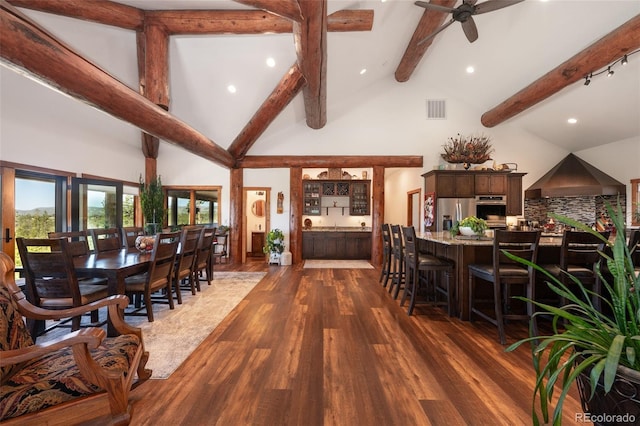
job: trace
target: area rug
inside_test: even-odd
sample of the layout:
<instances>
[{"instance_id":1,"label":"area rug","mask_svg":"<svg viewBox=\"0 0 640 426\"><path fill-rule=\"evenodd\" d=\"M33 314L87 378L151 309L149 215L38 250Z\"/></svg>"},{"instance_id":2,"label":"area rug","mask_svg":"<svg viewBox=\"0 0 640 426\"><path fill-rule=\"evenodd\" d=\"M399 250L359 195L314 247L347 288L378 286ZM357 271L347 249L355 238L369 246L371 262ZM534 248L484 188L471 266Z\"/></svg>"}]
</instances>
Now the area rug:
<instances>
[{"instance_id":1,"label":"area rug","mask_svg":"<svg viewBox=\"0 0 640 426\"><path fill-rule=\"evenodd\" d=\"M183 302L180 306L175 302L175 309L171 311L166 303L154 304L154 322L149 323L146 316L125 316L125 321L134 326L141 328L146 349L149 353L149 359L146 367L152 370L152 379L167 379L196 348L255 286L266 274L265 272L237 272L215 271L211 286L204 281L201 282L201 291L194 296L189 292L182 292ZM37 338L37 343L43 343L69 332L69 328L57 328ZM100 312L100 320L107 314L103 308Z\"/></svg>"},{"instance_id":2,"label":"area rug","mask_svg":"<svg viewBox=\"0 0 640 426\"><path fill-rule=\"evenodd\" d=\"M170 310L167 304L154 304L154 322L149 323L145 317L126 317L127 322L142 329L145 346L150 355L147 367L153 371L152 378L157 379L164 379L170 376L194 350L254 287L267 274L263 272L215 272L211 286L201 281L201 291L194 296L187 292L183 292L183 301L181 305L176 304L174 310Z\"/></svg>"},{"instance_id":3,"label":"area rug","mask_svg":"<svg viewBox=\"0 0 640 426\"><path fill-rule=\"evenodd\" d=\"M373 267L368 261L364 260L330 260L314 259L304 260L304 268L311 269L373 269Z\"/></svg>"}]
</instances>

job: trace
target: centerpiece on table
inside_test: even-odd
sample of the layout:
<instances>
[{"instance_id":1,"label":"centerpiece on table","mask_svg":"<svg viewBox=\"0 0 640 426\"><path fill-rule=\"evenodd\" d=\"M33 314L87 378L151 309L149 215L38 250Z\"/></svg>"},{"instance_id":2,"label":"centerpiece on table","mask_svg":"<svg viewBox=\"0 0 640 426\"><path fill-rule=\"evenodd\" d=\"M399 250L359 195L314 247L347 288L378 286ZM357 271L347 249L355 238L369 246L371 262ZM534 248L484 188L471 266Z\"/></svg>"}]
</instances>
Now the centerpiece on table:
<instances>
[{"instance_id":1,"label":"centerpiece on table","mask_svg":"<svg viewBox=\"0 0 640 426\"><path fill-rule=\"evenodd\" d=\"M465 169L469 169L471 164L481 164L491 159L490 155L493 151L489 137L484 135L478 136L462 136L458 133L455 138L451 137L443 146L445 153L440 155L444 160L450 163L462 163Z\"/></svg>"}]
</instances>

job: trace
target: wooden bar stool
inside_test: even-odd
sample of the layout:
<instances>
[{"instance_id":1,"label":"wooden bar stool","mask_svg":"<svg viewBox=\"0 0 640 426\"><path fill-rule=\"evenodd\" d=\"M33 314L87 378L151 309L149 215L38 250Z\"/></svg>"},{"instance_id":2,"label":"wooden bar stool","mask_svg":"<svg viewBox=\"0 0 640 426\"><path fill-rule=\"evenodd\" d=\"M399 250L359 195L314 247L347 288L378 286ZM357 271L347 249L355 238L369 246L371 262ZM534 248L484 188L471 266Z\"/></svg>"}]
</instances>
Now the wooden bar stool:
<instances>
[{"instance_id":1,"label":"wooden bar stool","mask_svg":"<svg viewBox=\"0 0 640 426\"><path fill-rule=\"evenodd\" d=\"M515 285L524 285L527 299L535 300L535 270L520 263L510 259L502 252L505 251L536 264L540 235L540 231L506 231L496 230L494 234L493 255L493 262L489 264L472 264L468 265L469 275L469 304L470 308L469 321L473 320L474 313L497 326L501 344L506 344L504 324L506 319L520 319L533 320L533 331L537 336L537 324L533 316L534 308L532 303L526 303L526 313L522 314L510 312L510 308L508 296L511 292L509 288ZM492 317L480 309L476 307L475 289L477 279L490 283L493 288L493 301L495 317Z\"/></svg>"},{"instance_id":2,"label":"wooden bar stool","mask_svg":"<svg viewBox=\"0 0 640 426\"><path fill-rule=\"evenodd\" d=\"M391 225L392 251L392 263L391 276L392 280L388 290L390 294L393 294L393 298L397 300L400 290L405 286L405 270L404 251L402 233L400 225Z\"/></svg>"},{"instance_id":3,"label":"wooden bar stool","mask_svg":"<svg viewBox=\"0 0 640 426\"><path fill-rule=\"evenodd\" d=\"M448 315L452 315L453 309L453 295L450 286L450 279L453 269L453 264L447 260L431 255L420 253L417 246L416 239L415 228L412 226L402 228L404 238L406 273L406 282L403 295L400 304L402 307L408 296L410 298L407 314L411 315L417 301L416 297L420 290L426 290L427 299L426 303L441 305L446 305ZM438 285L435 279L437 272L442 272L444 276L444 287ZM445 302L438 301L438 294L444 295L446 300Z\"/></svg>"},{"instance_id":4,"label":"wooden bar stool","mask_svg":"<svg viewBox=\"0 0 640 426\"><path fill-rule=\"evenodd\" d=\"M392 251L391 233L390 224L386 223L382 225L383 249L383 257L381 273L379 280L386 289L390 276L391 269Z\"/></svg>"}]
</instances>

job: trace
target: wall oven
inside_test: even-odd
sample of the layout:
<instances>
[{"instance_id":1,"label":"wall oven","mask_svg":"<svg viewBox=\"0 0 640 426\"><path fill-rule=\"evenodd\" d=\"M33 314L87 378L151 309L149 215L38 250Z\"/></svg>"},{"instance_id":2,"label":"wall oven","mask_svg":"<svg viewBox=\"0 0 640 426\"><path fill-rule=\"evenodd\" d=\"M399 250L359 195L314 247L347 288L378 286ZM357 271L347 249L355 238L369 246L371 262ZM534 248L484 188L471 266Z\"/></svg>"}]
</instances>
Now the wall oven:
<instances>
[{"instance_id":1,"label":"wall oven","mask_svg":"<svg viewBox=\"0 0 640 426\"><path fill-rule=\"evenodd\" d=\"M506 196L486 195L478 195L476 198L476 215L477 217L485 220L491 229L495 229L506 228Z\"/></svg>"}]
</instances>

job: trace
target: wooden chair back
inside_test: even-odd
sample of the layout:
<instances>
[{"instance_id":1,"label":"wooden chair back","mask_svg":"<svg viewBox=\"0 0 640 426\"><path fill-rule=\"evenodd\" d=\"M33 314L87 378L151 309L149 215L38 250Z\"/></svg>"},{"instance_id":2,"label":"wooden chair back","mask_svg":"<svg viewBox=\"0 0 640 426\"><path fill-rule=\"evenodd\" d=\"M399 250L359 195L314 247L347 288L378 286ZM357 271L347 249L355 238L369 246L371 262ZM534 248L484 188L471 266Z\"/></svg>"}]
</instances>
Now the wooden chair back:
<instances>
[{"instance_id":1,"label":"wooden chair back","mask_svg":"<svg viewBox=\"0 0 640 426\"><path fill-rule=\"evenodd\" d=\"M400 262L404 262L404 249L402 231L400 225L391 225L390 230L391 228L392 252L395 258Z\"/></svg>"},{"instance_id":2,"label":"wooden chair back","mask_svg":"<svg viewBox=\"0 0 640 426\"><path fill-rule=\"evenodd\" d=\"M122 246L125 248L135 248L135 242L137 237L144 235L144 229L141 227L124 227L120 228L122 239Z\"/></svg>"},{"instance_id":3,"label":"wooden chair back","mask_svg":"<svg viewBox=\"0 0 640 426\"><path fill-rule=\"evenodd\" d=\"M181 247L180 252L177 256L175 276L175 280L179 282L179 281L192 275L194 271L194 266L202 234L204 233L204 228L191 228L189 229L183 229L181 236L180 245Z\"/></svg>"},{"instance_id":4,"label":"wooden chair back","mask_svg":"<svg viewBox=\"0 0 640 426\"><path fill-rule=\"evenodd\" d=\"M524 265L507 257L504 253L505 251L511 254L532 262L536 264L541 232L537 231L512 231L496 230L494 233L493 256L493 267L496 278L496 282L500 282L499 278L501 271L510 270L507 268L519 268L528 269L531 275L533 275L533 268Z\"/></svg>"},{"instance_id":5,"label":"wooden chair back","mask_svg":"<svg viewBox=\"0 0 640 426\"><path fill-rule=\"evenodd\" d=\"M94 251L98 253L108 251L121 249L122 245L122 240L120 232L117 228L97 228L89 230L94 246Z\"/></svg>"},{"instance_id":6,"label":"wooden chair back","mask_svg":"<svg viewBox=\"0 0 640 426\"><path fill-rule=\"evenodd\" d=\"M156 236L156 241L152 252L149 270L147 275L146 292L152 292L166 286L168 292L171 292L171 285L173 278L173 271L178 247L180 240L180 232L171 232L169 233L161 233Z\"/></svg>"},{"instance_id":7,"label":"wooden chair back","mask_svg":"<svg viewBox=\"0 0 640 426\"><path fill-rule=\"evenodd\" d=\"M87 232L83 230L83 231L52 232L47 233L50 239L54 239L65 238L68 242L67 247L72 257L88 255L90 251Z\"/></svg>"},{"instance_id":8,"label":"wooden chair back","mask_svg":"<svg viewBox=\"0 0 640 426\"><path fill-rule=\"evenodd\" d=\"M383 251L384 255L390 255L392 250L391 233L390 224L386 223L385 222L382 226L383 249Z\"/></svg>"},{"instance_id":9,"label":"wooden chair back","mask_svg":"<svg viewBox=\"0 0 640 426\"><path fill-rule=\"evenodd\" d=\"M597 266L602 257L600 253L605 249L605 242L589 232L564 230L560 256L560 267L563 271L567 271L577 266L592 270L595 275ZM603 237L608 238L610 233L609 231L599 232Z\"/></svg>"},{"instance_id":10,"label":"wooden chair back","mask_svg":"<svg viewBox=\"0 0 640 426\"><path fill-rule=\"evenodd\" d=\"M77 278L68 247L68 243L65 238L55 239L33 239L17 238L18 248L24 268L28 293L32 296L35 306L42 306L43 300L60 299L71 299L73 302L72 306L78 306L82 303ZM68 304L62 307L69 307Z\"/></svg>"}]
</instances>

